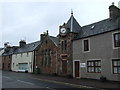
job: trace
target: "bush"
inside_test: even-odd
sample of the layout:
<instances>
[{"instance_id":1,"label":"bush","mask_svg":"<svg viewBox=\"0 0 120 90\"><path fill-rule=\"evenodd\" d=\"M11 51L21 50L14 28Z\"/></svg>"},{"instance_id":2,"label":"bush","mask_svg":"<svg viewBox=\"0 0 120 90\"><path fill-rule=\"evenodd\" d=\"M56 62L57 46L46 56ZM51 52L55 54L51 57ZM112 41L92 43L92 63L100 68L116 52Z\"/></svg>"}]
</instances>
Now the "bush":
<instances>
[{"instance_id":1,"label":"bush","mask_svg":"<svg viewBox=\"0 0 120 90\"><path fill-rule=\"evenodd\" d=\"M108 79L104 76L101 76L100 79L103 83L104 82Z\"/></svg>"},{"instance_id":2,"label":"bush","mask_svg":"<svg viewBox=\"0 0 120 90\"><path fill-rule=\"evenodd\" d=\"M73 78L73 76L69 74L68 76L67 74L67 78Z\"/></svg>"},{"instance_id":3,"label":"bush","mask_svg":"<svg viewBox=\"0 0 120 90\"><path fill-rule=\"evenodd\" d=\"M56 76L57 76L57 73L54 73L51 75Z\"/></svg>"}]
</instances>

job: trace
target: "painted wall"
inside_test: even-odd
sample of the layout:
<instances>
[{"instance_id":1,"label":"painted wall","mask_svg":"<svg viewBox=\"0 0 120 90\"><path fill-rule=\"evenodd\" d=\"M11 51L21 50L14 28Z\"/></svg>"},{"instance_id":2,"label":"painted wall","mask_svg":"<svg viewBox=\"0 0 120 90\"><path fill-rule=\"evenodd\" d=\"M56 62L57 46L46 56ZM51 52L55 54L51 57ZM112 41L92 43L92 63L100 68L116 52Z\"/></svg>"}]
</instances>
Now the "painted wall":
<instances>
[{"instance_id":1,"label":"painted wall","mask_svg":"<svg viewBox=\"0 0 120 90\"><path fill-rule=\"evenodd\" d=\"M27 53L13 54L12 57L12 61L11 65L12 71L18 71L19 69L19 63L27 63L28 65L28 72L33 72L33 64L34 56L34 52L28 52L28 56L27 57ZM21 54L22 54L22 55L21 56Z\"/></svg>"},{"instance_id":2,"label":"painted wall","mask_svg":"<svg viewBox=\"0 0 120 90\"><path fill-rule=\"evenodd\" d=\"M90 37L87 39L90 39L90 52L85 53L83 52L83 48L82 43L83 39L77 40L73 42L73 60L80 60L80 63L87 63L88 60L101 60L101 69L102 69L101 73L87 73L87 67L83 68L80 68L80 76L81 78L85 78L100 79L98 78L102 75L106 76L109 80L120 80L119 75L117 74L113 74L112 69L112 59L117 59L119 58L120 60L120 55L117 53L120 53L120 48L118 49L114 49L113 46L113 33L115 32L107 32L109 33L105 33L100 35Z\"/></svg>"}]
</instances>

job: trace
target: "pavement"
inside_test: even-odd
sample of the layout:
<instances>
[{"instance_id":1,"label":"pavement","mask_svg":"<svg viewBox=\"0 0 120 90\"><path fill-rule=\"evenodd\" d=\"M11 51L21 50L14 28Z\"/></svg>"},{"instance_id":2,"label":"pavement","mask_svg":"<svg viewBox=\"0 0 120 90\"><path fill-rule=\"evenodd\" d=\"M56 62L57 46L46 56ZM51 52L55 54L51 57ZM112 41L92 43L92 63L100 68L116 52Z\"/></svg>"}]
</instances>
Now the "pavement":
<instances>
[{"instance_id":1,"label":"pavement","mask_svg":"<svg viewBox=\"0 0 120 90\"><path fill-rule=\"evenodd\" d=\"M33 78L35 79L48 82L60 84L68 85L79 88L87 88L102 89L106 89L115 88L120 90L120 82L110 81L101 82L100 80L86 79L81 79L69 78L65 77L55 76L43 74L35 74L32 76L36 76Z\"/></svg>"}]
</instances>

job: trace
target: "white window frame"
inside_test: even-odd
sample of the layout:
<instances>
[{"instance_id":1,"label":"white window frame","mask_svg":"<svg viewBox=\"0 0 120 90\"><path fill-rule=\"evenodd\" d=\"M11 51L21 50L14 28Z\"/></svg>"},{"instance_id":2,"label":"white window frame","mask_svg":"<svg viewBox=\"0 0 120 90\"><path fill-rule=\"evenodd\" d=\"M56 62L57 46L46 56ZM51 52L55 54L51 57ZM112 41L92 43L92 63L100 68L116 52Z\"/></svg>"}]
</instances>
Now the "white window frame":
<instances>
[{"instance_id":1,"label":"white window frame","mask_svg":"<svg viewBox=\"0 0 120 90\"><path fill-rule=\"evenodd\" d=\"M113 49L117 49L120 48L120 47L115 47L114 44L114 34L119 33L120 33L120 31L115 31L117 32L113 32L112 35L112 45Z\"/></svg>"},{"instance_id":2,"label":"white window frame","mask_svg":"<svg viewBox=\"0 0 120 90\"><path fill-rule=\"evenodd\" d=\"M83 39L82 42L82 49L83 53L87 53L90 52L90 38L85 38L87 39ZM84 40L88 40L89 46L89 50L88 51L84 51Z\"/></svg>"}]
</instances>

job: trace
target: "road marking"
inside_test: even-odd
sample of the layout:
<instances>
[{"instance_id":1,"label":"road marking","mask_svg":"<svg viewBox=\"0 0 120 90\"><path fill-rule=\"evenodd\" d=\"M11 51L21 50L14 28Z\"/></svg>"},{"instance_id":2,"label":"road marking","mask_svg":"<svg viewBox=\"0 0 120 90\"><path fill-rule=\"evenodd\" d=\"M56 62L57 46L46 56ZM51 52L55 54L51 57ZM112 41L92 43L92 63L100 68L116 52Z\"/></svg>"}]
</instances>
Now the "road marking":
<instances>
[{"instance_id":1,"label":"road marking","mask_svg":"<svg viewBox=\"0 0 120 90\"><path fill-rule=\"evenodd\" d=\"M58 84L67 85L68 87L68 85L78 88L95 88L93 87L81 85L72 84L68 83L55 81L51 80L44 79L36 78L32 78L34 79L42 81L54 83Z\"/></svg>"},{"instance_id":2,"label":"road marking","mask_svg":"<svg viewBox=\"0 0 120 90\"><path fill-rule=\"evenodd\" d=\"M17 80L17 81L28 84L33 85L35 84L28 82L20 80Z\"/></svg>"},{"instance_id":3,"label":"road marking","mask_svg":"<svg viewBox=\"0 0 120 90\"><path fill-rule=\"evenodd\" d=\"M51 90L57 90L49 87L48 87L44 87Z\"/></svg>"},{"instance_id":4,"label":"road marking","mask_svg":"<svg viewBox=\"0 0 120 90\"><path fill-rule=\"evenodd\" d=\"M12 80L12 78L6 76L2 76L2 77Z\"/></svg>"}]
</instances>

